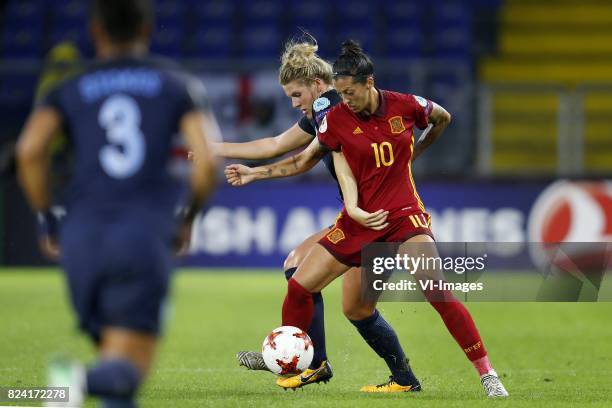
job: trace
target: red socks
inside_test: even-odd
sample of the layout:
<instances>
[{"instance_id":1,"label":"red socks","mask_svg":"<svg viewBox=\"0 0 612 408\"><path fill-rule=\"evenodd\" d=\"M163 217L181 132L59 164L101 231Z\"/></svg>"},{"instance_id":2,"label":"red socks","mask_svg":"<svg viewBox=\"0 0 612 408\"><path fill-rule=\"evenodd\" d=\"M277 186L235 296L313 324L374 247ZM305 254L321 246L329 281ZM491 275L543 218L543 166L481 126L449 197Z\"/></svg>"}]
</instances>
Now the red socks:
<instances>
[{"instance_id":1,"label":"red socks","mask_svg":"<svg viewBox=\"0 0 612 408\"><path fill-rule=\"evenodd\" d=\"M283 303L282 314L282 324L285 326L292 326L297 327L304 331L308 331L312 322L313 314L313 297L311 293L300 285L297 281L292 278L288 282L288 291Z\"/></svg>"},{"instance_id":2,"label":"red socks","mask_svg":"<svg viewBox=\"0 0 612 408\"><path fill-rule=\"evenodd\" d=\"M441 316L448 330L460 346L470 361L481 359L487 355L485 348L477 329L471 316L467 309L458 300L454 299L452 293L443 293L443 297L440 297L440 293L433 294L433 297L426 293L427 299L445 299L448 301L430 301L431 304Z\"/></svg>"}]
</instances>

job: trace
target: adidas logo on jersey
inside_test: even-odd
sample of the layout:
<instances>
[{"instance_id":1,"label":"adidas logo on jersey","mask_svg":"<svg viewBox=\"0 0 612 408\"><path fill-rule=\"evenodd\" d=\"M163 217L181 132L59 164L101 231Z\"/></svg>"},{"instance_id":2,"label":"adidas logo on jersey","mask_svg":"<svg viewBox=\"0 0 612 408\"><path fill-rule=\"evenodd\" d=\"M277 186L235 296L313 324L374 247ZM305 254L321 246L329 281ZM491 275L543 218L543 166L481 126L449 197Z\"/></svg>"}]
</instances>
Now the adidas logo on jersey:
<instances>
[{"instance_id":1,"label":"adidas logo on jersey","mask_svg":"<svg viewBox=\"0 0 612 408\"><path fill-rule=\"evenodd\" d=\"M353 134L362 134L363 132L359 126L357 126L353 132Z\"/></svg>"}]
</instances>

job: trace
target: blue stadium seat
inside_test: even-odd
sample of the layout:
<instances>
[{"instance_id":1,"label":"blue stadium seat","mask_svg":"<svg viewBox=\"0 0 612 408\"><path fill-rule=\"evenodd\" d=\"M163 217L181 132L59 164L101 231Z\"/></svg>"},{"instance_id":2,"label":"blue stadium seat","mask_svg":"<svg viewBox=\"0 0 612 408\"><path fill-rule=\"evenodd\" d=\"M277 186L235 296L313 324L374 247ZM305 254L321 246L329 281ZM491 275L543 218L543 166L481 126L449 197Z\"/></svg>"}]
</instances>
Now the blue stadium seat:
<instances>
[{"instance_id":1,"label":"blue stadium seat","mask_svg":"<svg viewBox=\"0 0 612 408\"><path fill-rule=\"evenodd\" d=\"M267 58L278 58L282 39L278 27L274 25L266 24L243 25L239 41L242 47L241 57L258 59Z\"/></svg>"},{"instance_id":2,"label":"blue stadium seat","mask_svg":"<svg viewBox=\"0 0 612 408\"><path fill-rule=\"evenodd\" d=\"M329 2L324 0L312 0L308 1L298 0L292 0L290 7L290 14L292 22L294 26L300 26L303 24L313 25L322 24L329 20L330 13Z\"/></svg>"},{"instance_id":3,"label":"blue stadium seat","mask_svg":"<svg viewBox=\"0 0 612 408\"><path fill-rule=\"evenodd\" d=\"M432 43L435 57L439 57L458 58L467 60L471 58L471 46L472 42L471 31L469 27L455 26L456 27L451 26L446 28L438 30L432 35Z\"/></svg>"},{"instance_id":4,"label":"blue stadium seat","mask_svg":"<svg viewBox=\"0 0 612 408\"><path fill-rule=\"evenodd\" d=\"M329 31L326 26L321 22L316 20L309 22L295 22L292 30L288 33L287 38L296 38L294 39L308 38L303 34L303 30L310 34L317 40L318 46L318 54L324 57L333 56L337 51L337 44L334 43L333 38L330 38Z\"/></svg>"},{"instance_id":5,"label":"blue stadium seat","mask_svg":"<svg viewBox=\"0 0 612 408\"><path fill-rule=\"evenodd\" d=\"M470 5L474 8L495 8L493 9L500 7L504 0L470 0Z\"/></svg>"},{"instance_id":6,"label":"blue stadium seat","mask_svg":"<svg viewBox=\"0 0 612 408\"><path fill-rule=\"evenodd\" d=\"M425 36L423 30L424 22L427 18L427 11L424 6L422 1L412 0L384 0L381 7L384 28L382 37L386 40L381 44L384 50L383 54L389 58L408 58L419 57L423 56Z\"/></svg>"},{"instance_id":7,"label":"blue stadium seat","mask_svg":"<svg viewBox=\"0 0 612 408\"><path fill-rule=\"evenodd\" d=\"M7 3L4 13L4 23L0 30L0 55L5 58L40 58L43 50L43 41L42 41L44 22L44 4L43 0L21 0L23 1L12 0Z\"/></svg>"},{"instance_id":8,"label":"blue stadium seat","mask_svg":"<svg viewBox=\"0 0 612 408\"><path fill-rule=\"evenodd\" d=\"M266 23L277 23L281 16L283 10L283 6L282 2L275 0L240 0L240 9L242 13L243 19L246 24L250 24L257 23L261 24Z\"/></svg>"},{"instance_id":9,"label":"blue stadium seat","mask_svg":"<svg viewBox=\"0 0 612 408\"><path fill-rule=\"evenodd\" d=\"M384 55L388 58L411 58L420 57L423 55L424 41L424 37L422 32L418 26L407 24L405 25L388 25L385 30L385 35L382 37L386 40L384 44Z\"/></svg>"},{"instance_id":10,"label":"blue stadium seat","mask_svg":"<svg viewBox=\"0 0 612 408\"><path fill-rule=\"evenodd\" d=\"M174 58L182 56L184 47L183 44L185 25L184 23L178 21L168 20L164 22L160 21L156 22L157 29L154 31L151 46L152 52Z\"/></svg>"},{"instance_id":11,"label":"blue stadium seat","mask_svg":"<svg viewBox=\"0 0 612 408\"><path fill-rule=\"evenodd\" d=\"M37 81L37 76L34 74L18 74L13 73L9 74L3 74L0 83L0 110L18 108L23 109L24 106L31 106L33 100L35 88Z\"/></svg>"},{"instance_id":12,"label":"blue stadium seat","mask_svg":"<svg viewBox=\"0 0 612 408\"><path fill-rule=\"evenodd\" d=\"M155 17L156 21L160 21L164 22L169 21L175 21L185 23L184 19L186 15L187 10L187 6L185 2L181 1L169 0L155 0Z\"/></svg>"},{"instance_id":13,"label":"blue stadium seat","mask_svg":"<svg viewBox=\"0 0 612 408\"><path fill-rule=\"evenodd\" d=\"M360 22L361 23L374 20L377 10L375 3L367 0L352 0L350 3L336 2L331 3L333 7L335 19L339 24L349 23L351 24Z\"/></svg>"},{"instance_id":14,"label":"blue stadium seat","mask_svg":"<svg viewBox=\"0 0 612 408\"><path fill-rule=\"evenodd\" d=\"M196 29L191 39L191 44L189 56L194 58L215 59L227 58L231 57L233 48L232 36L233 34L231 28L227 25L223 24L219 25L204 24L200 24Z\"/></svg>"},{"instance_id":15,"label":"blue stadium seat","mask_svg":"<svg viewBox=\"0 0 612 408\"><path fill-rule=\"evenodd\" d=\"M192 26L193 30L187 38L188 48L188 55L193 58L219 59L232 57L236 38L236 30L233 29L236 17L237 7L236 1L216 0L190 0L188 4L188 15L192 20Z\"/></svg>"},{"instance_id":16,"label":"blue stadium seat","mask_svg":"<svg viewBox=\"0 0 612 408\"><path fill-rule=\"evenodd\" d=\"M233 19L237 11L237 6L235 1L227 0L188 0L187 5L188 13L194 15L198 20L210 23L221 23L228 22Z\"/></svg>"},{"instance_id":17,"label":"blue stadium seat","mask_svg":"<svg viewBox=\"0 0 612 408\"><path fill-rule=\"evenodd\" d=\"M304 30L312 35L317 39L320 55L332 55L336 50L336 44L334 44L334 39L330 34L329 25L331 14L328 1L322 0L313 0L309 1L297 0L292 0L289 12L289 24L290 28L288 37L294 37L299 38L302 34L302 30Z\"/></svg>"},{"instance_id":18,"label":"blue stadium seat","mask_svg":"<svg viewBox=\"0 0 612 408\"><path fill-rule=\"evenodd\" d=\"M438 103L453 111L456 111L461 108L456 105L457 97L465 94L465 86L468 86L462 76L457 72L436 73L429 78L430 84L428 97ZM439 60L439 64L448 64L448 61L443 60Z\"/></svg>"},{"instance_id":19,"label":"blue stadium seat","mask_svg":"<svg viewBox=\"0 0 612 408\"><path fill-rule=\"evenodd\" d=\"M76 0L45 0L46 7L46 12L52 16L51 26L48 33L45 36L46 42L45 46L48 48L59 42L66 40L73 42L86 55L91 55L93 52L93 47L90 40L88 26L88 20L89 12L87 2Z\"/></svg>"},{"instance_id":20,"label":"blue stadium seat","mask_svg":"<svg viewBox=\"0 0 612 408\"><path fill-rule=\"evenodd\" d=\"M378 54L376 29L377 9L374 3L366 0L356 0L351 2L349 6L341 2L333 3L334 21L333 28L335 32L333 43L337 53L342 42L348 39L353 39L359 42L365 51L373 55Z\"/></svg>"},{"instance_id":21,"label":"blue stadium seat","mask_svg":"<svg viewBox=\"0 0 612 408\"><path fill-rule=\"evenodd\" d=\"M367 23L352 25L346 24L337 28L336 33L336 37L334 42L336 49L335 54L337 55L340 51L340 47L341 43L349 39L355 40L359 43L366 53L373 55L377 54L377 50L375 48L376 44L374 41L375 37L374 32L375 34L374 25Z\"/></svg>"},{"instance_id":22,"label":"blue stadium seat","mask_svg":"<svg viewBox=\"0 0 612 408\"><path fill-rule=\"evenodd\" d=\"M87 21L89 13L88 8L88 2L77 0L45 0L47 11L54 15L55 19L59 19L65 21L76 20Z\"/></svg>"},{"instance_id":23,"label":"blue stadium seat","mask_svg":"<svg viewBox=\"0 0 612 408\"><path fill-rule=\"evenodd\" d=\"M0 55L4 58L41 58L44 46L43 41L43 34L42 25L34 26L30 26L26 24L9 24L4 27L0 33Z\"/></svg>"},{"instance_id":24,"label":"blue stadium seat","mask_svg":"<svg viewBox=\"0 0 612 408\"><path fill-rule=\"evenodd\" d=\"M429 4L433 11L433 16L439 21L470 21L473 10L473 6L468 2L456 0L431 0Z\"/></svg>"},{"instance_id":25,"label":"blue stadium seat","mask_svg":"<svg viewBox=\"0 0 612 408\"><path fill-rule=\"evenodd\" d=\"M471 56L472 30L472 8L470 4L462 2L445 0L439 0L435 2L436 8L433 21L432 41L433 53L435 57L442 57L469 60Z\"/></svg>"},{"instance_id":26,"label":"blue stadium seat","mask_svg":"<svg viewBox=\"0 0 612 408\"><path fill-rule=\"evenodd\" d=\"M171 0L157 0L155 3L155 28L152 39L151 48L154 53L160 54L169 57L177 58L182 56L185 48L184 42L187 23L186 14L187 9L185 3Z\"/></svg>"},{"instance_id":27,"label":"blue stadium seat","mask_svg":"<svg viewBox=\"0 0 612 408\"><path fill-rule=\"evenodd\" d=\"M391 90L399 92L410 93L414 92L414 89L412 89L410 79L406 72L401 72L397 73L386 73L383 78L376 78L376 86L384 89Z\"/></svg>"},{"instance_id":28,"label":"blue stadium seat","mask_svg":"<svg viewBox=\"0 0 612 408\"><path fill-rule=\"evenodd\" d=\"M93 46L91 43L86 20L64 21L58 21L56 20L51 29L51 32L46 37L47 42L45 47L50 47L62 41L71 41L86 55L91 55L93 51Z\"/></svg>"},{"instance_id":29,"label":"blue stadium seat","mask_svg":"<svg viewBox=\"0 0 612 408\"><path fill-rule=\"evenodd\" d=\"M380 9L386 25L396 24L409 25L420 24L420 21L426 17L426 13L424 11L423 2L415 0L386 0L382 2Z\"/></svg>"},{"instance_id":30,"label":"blue stadium seat","mask_svg":"<svg viewBox=\"0 0 612 408\"><path fill-rule=\"evenodd\" d=\"M44 22L44 0L12 0L7 3L4 15L4 20L6 24L18 25L25 24L32 26L39 25L37 26L42 26Z\"/></svg>"}]
</instances>

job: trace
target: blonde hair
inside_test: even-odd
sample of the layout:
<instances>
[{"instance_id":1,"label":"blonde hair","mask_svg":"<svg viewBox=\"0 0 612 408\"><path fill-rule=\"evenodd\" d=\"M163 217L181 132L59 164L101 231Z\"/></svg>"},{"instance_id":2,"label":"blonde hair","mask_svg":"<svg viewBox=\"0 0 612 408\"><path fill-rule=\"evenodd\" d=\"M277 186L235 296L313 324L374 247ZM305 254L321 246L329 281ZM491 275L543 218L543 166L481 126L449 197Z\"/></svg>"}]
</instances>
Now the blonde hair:
<instances>
[{"instance_id":1,"label":"blonde hair","mask_svg":"<svg viewBox=\"0 0 612 408\"><path fill-rule=\"evenodd\" d=\"M281 57L281 65L279 73L279 81L281 85L286 85L295 80L303 81L306 84L310 84L318 77L327 84L331 84L333 75L332 68L330 64L317 55L318 44L304 41L298 42L292 40L285 45L285 49Z\"/></svg>"}]
</instances>

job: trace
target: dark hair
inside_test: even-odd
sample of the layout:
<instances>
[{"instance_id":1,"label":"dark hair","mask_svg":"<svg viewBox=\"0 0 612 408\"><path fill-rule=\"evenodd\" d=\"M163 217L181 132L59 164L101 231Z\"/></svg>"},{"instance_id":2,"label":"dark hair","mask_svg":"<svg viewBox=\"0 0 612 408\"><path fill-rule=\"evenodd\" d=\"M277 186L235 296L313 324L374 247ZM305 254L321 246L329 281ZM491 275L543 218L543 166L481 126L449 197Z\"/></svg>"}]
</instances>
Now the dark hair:
<instances>
[{"instance_id":1,"label":"dark hair","mask_svg":"<svg viewBox=\"0 0 612 408\"><path fill-rule=\"evenodd\" d=\"M120 43L129 42L136 39L140 33L143 24L152 24L153 20L153 12L150 0L94 0L92 6L92 17L99 20L112 41Z\"/></svg>"},{"instance_id":2,"label":"dark hair","mask_svg":"<svg viewBox=\"0 0 612 408\"><path fill-rule=\"evenodd\" d=\"M341 53L337 58L333 65L334 78L341 76L351 76L355 82L365 83L368 77L374 74L374 69L373 64L368 56L363 51L359 43L353 40L348 40L342 43Z\"/></svg>"}]
</instances>

